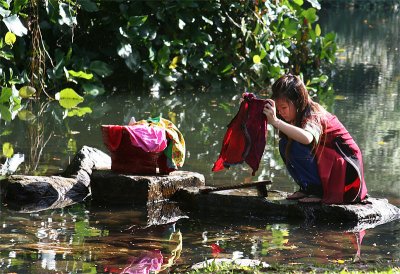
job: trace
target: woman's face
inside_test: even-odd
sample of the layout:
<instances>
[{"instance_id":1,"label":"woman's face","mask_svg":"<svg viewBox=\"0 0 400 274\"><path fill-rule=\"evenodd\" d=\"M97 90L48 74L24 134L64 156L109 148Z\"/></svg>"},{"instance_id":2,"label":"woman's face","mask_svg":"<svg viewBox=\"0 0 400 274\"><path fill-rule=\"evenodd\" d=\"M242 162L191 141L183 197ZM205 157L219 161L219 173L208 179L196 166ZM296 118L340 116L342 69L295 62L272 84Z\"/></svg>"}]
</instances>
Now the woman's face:
<instances>
[{"instance_id":1,"label":"woman's face","mask_svg":"<svg viewBox=\"0 0 400 274\"><path fill-rule=\"evenodd\" d=\"M295 121L296 115L296 109L294 105L291 101L288 100L283 98L280 98L275 100L277 112L285 121L289 123L293 123Z\"/></svg>"}]
</instances>

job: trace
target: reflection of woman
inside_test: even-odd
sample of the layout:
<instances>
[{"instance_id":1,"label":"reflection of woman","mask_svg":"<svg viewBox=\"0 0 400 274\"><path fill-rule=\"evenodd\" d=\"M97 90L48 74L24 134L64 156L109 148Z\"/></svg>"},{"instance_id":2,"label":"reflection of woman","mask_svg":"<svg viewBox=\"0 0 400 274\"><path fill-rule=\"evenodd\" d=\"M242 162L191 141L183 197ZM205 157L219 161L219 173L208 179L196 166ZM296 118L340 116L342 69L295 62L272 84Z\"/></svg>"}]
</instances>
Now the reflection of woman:
<instances>
[{"instance_id":1,"label":"reflection of woman","mask_svg":"<svg viewBox=\"0 0 400 274\"><path fill-rule=\"evenodd\" d=\"M301 189L291 195L287 199L298 199L303 202L317 202L321 201L325 203L348 203L361 201L366 197L367 191L363 174L363 168L361 151L348 132L337 118L311 99L303 82L299 77L289 74L281 77L272 85L272 98L268 99L263 111L269 121L280 133L279 149L282 157L290 174Z\"/></svg>"}]
</instances>

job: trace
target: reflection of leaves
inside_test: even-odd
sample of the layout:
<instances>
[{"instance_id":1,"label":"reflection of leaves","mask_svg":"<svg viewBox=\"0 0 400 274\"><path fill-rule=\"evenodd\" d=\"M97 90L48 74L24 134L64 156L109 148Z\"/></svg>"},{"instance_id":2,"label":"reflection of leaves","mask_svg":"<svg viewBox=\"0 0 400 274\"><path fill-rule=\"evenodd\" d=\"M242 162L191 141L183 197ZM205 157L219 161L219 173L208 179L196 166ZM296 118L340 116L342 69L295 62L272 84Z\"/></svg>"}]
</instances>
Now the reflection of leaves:
<instances>
[{"instance_id":1,"label":"reflection of leaves","mask_svg":"<svg viewBox=\"0 0 400 274\"><path fill-rule=\"evenodd\" d=\"M65 108L68 109L76 107L78 104L84 101L83 97L82 97L75 92L74 90L70 88L65 88L67 89L64 89L55 95L56 100L59 100L60 105Z\"/></svg>"},{"instance_id":2,"label":"reflection of leaves","mask_svg":"<svg viewBox=\"0 0 400 274\"><path fill-rule=\"evenodd\" d=\"M25 109L18 112L18 118L21 120L26 121L30 121L34 119L35 119L35 115L31 112L32 111L26 110Z\"/></svg>"},{"instance_id":3,"label":"reflection of leaves","mask_svg":"<svg viewBox=\"0 0 400 274\"><path fill-rule=\"evenodd\" d=\"M13 145L10 143L7 142L3 144L2 148L2 152L5 157L10 158L13 156L14 152Z\"/></svg>"},{"instance_id":4,"label":"reflection of leaves","mask_svg":"<svg viewBox=\"0 0 400 274\"><path fill-rule=\"evenodd\" d=\"M79 221L75 222L75 235L74 242L79 244L83 241L85 237L94 237L105 236L109 235L107 230L103 231L99 229L91 227L89 227L89 223L86 221Z\"/></svg>"},{"instance_id":5,"label":"reflection of leaves","mask_svg":"<svg viewBox=\"0 0 400 274\"><path fill-rule=\"evenodd\" d=\"M92 113L92 111L90 107L84 107L80 108L75 108L71 110L69 110L67 115L69 116L67 117L77 116L81 117L85 115L85 114Z\"/></svg>"},{"instance_id":6,"label":"reflection of leaves","mask_svg":"<svg viewBox=\"0 0 400 274\"><path fill-rule=\"evenodd\" d=\"M68 140L67 149L68 147L68 151L75 153L76 153L77 149L77 147L76 140L75 140L71 138Z\"/></svg>"}]
</instances>

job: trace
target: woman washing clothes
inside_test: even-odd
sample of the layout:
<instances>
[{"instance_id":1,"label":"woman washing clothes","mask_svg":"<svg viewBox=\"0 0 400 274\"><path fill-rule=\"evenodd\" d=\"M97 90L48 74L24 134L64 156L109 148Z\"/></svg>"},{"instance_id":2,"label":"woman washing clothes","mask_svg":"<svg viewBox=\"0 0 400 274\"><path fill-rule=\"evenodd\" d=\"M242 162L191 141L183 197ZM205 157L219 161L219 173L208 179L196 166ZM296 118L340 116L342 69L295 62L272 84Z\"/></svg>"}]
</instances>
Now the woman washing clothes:
<instances>
[{"instance_id":1,"label":"woman washing clothes","mask_svg":"<svg viewBox=\"0 0 400 274\"><path fill-rule=\"evenodd\" d=\"M301 189L286 198L303 202L320 202L331 204L356 203L361 201L366 197L367 191L364 179L362 158L361 151L346 129L337 118L311 99L303 82L298 76L287 74L278 79L272 86L272 97L268 99L263 111L267 118L269 123L277 129L280 137L279 146L280 153L290 174Z\"/></svg>"}]
</instances>

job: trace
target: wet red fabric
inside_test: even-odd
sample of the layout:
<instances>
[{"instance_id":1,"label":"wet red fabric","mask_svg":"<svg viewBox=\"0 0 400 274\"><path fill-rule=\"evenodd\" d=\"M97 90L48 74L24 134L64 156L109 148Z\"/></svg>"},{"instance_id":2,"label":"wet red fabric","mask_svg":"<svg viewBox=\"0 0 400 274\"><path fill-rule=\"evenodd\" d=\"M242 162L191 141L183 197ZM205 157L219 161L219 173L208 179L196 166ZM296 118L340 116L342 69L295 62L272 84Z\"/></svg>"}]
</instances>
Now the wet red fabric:
<instances>
[{"instance_id":1,"label":"wet red fabric","mask_svg":"<svg viewBox=\"0 0 400 274\"><path fill-rule=\"evenodd\" d=\"M212 171L219 171L234 165L246 162L253 170L252 175L254 176L259 167L259 165L266 144L267 122L266 116L262 113L266 100L256 98L254 94L250 93L244 94L244 101L241 103L239 111L229 124L223 140L222 148L219 156L212 169Z\"/></svg>"},{"instance_id":2,"label":"wet red fabric","mask_svg":"<svg viewBox=\"0 0 400 274\"><path fill-rule=\"evenodd\" d=\"M362 200L366 197L367 191L366 184L364 179L363 164L361 151L348 132L338 119L333 114L328 114L326 124L326 128L321 136L320 143L316 151L317 161L319 173L322 182L323 190L323 203L332 204L337 204L357 202ZM351 182L346 184L346 171L347 165L351 165L357 172L358 176Z\"/></svg>"}]
</instances>

